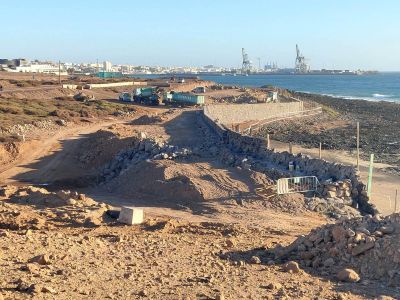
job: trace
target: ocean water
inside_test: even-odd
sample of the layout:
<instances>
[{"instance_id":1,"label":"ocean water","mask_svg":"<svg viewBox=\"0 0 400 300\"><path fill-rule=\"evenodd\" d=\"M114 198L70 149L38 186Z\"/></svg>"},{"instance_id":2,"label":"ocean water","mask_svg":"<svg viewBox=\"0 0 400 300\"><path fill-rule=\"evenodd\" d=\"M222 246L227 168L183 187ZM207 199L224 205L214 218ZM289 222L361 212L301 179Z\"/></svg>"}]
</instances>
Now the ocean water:
<instances>
[{"instance_id":1,"label":"ocean water","mask_svg":"<svg viewBox=\"0 0 400 300\"><path fill-rule=\"evenodd\" d=\"M393 72L391 73L380 73L372 75L363 75L359 76L355 75L251 75L247 76L215 75L200 75L201 79L213 81L221 84L242 86L247 87L260 87L264 85L271 85L292 90L301 92L321 94L348 99L362 99L374 101L383 101L400 102L400 72ZM132 77L154 78L161 77L169 77L165 75L135 75Z\"/></svg>"},{"instance_id":2,"label":"ocean water","mask_svg":"<svg viewBox=\"0 0 400 300\"><path fill-rule=\"evenodd\" d=\"M296 91L303 92L321 94L350 99L361 99L377 101L389 101L400 102L400 73L382 73L371 75L364 75L360 76L352 75L272 75L224 76L200 76L201 79L214 81L221 84L245 86L248 87L259 87L265 85L271 85Z\"/></svg>"}]
</instances>

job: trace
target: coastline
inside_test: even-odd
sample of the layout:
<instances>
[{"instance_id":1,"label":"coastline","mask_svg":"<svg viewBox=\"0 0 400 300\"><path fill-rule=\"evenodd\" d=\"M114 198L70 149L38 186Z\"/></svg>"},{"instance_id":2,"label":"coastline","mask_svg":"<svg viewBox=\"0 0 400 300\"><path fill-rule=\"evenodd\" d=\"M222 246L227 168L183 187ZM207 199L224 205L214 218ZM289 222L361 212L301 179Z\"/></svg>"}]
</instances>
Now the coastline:
<instances>
[{"instance_id":1,"label":"coastline","mask_svg":"<svg viewBox=\"0 0 400 300\"><path fill-rule=\"evenodd\" d=\"M201 79L213 81L219 84L252 88L258 88L262 86L273 86L288 90L314 94L322 94L338 98L349 99L358 99L372 101L379 101L400 102L400 73L380 73L377 75L354 76L342 75L300 75L293 76L287 75L267 75L233 76L200 76Z\"/></svg>"},{"instance_id":2,"label":"coastline","mask_svg":"<svg viewBox=\"0 0 400 300\"><path fill-rule=\"evenodd\" d=\"M350 152L354 152L356 148L356 124L360 121L360 142L361 158L368 159L370 154L375 154L375 161L389 164L394 168L393 172L400 173L400 107L399 103L387 101L371 101L363 99L348 99L316 94L288 91L292 95L306 102L314 102L323 106L323 114L306 119L295 119L272 124L266 127L256 135L265 136L267 133L272 134L271 138L281 142L297 144L307 148L318 148L321 141L323 149L338 150L344 150Z\"/></svg>"},{"instance_id":3,"label":"coastline","mask_svg":"<svg viewBox=\"0 0 400 300\"><path fill-rule=\"evenodd\" d=\"M315 95L316 96L320 96L329 97L337 99L348 100L354 100L359 101L357 100L372 102L387 102L391 103L400 104L400 99L394 98L396 99L390 100L389 100L391 95L387 95L375 94L380 96L370 97L359 97L355 96L337 95L332 94L316 93L305 91L290 91L290 92L298 94L306 94L311 96Z\"/></svg>"}]
</instances>

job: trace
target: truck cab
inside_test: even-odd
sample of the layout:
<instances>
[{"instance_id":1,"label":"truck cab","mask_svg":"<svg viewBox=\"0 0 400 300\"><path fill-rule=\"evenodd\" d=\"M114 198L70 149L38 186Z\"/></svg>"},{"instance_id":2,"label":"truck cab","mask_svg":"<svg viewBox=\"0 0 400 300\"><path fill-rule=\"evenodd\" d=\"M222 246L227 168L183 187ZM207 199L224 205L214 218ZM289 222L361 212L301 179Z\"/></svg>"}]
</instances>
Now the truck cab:
<instances>
[{"instance_id":1,"label":"truck cab","mask_svg":"<svg viewBox=\"0 0 400 300\"><path fill-rule=\"evenodd\" d=\"M202 86L199 86L192 90L192 92L197 94L200 93L206 93L206 87Z\"/></svg>"},{"instance_id":2,"label":"truck cab","mask_svg":"<svg viewBox=\"0 0 400 300\"><path fill-rule=\"evenodd\" d=\"M132 97L131 93L127 92L122 92L119 96L119 100L125 102L132 102Z\"/></svg>"},{"instance_id":3,"label":"truck cab","mask_svg":"<svg viewBox=\"0 0 400 300\"><path fill-rule=\"evenodd\" d=\"M138 88L134 89L133 94L134 94L133 99L135 102L140 103L147 105L159 105L160 103L160 98L158 94L157 93L157 88L153 87L148 87L144 88Z\"/></svg>"}]
</instances>

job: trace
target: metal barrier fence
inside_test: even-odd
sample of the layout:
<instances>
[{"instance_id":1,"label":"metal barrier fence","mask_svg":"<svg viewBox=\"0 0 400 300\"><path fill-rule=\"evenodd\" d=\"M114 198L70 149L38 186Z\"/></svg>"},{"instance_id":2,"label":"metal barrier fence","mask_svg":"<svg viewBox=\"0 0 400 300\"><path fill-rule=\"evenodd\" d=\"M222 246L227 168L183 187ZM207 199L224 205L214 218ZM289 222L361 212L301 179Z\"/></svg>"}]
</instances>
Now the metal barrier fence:
<instances>
[{"instance_id":1,"label":"metal barrier fence","mask_svg":"<svg viewBox=\"0 0 400 300\"><path fill-rule=\"evenodd\" d=\"M247 128L241 131L241 133L250 135L268 124L275 122L289 119L316 115L322 113L322 108L320 107L310 109L301 111L301 112L290 113L282 116L260 120L252 124Z\"/></svg>"},{"instance_id":2,"label":"metal barrier fence","mask_svg":"<svg viewBox=\"0 0 400 300\"><path fill-rule=\"evenodd\" d=\"M240 131L241 123L236 125L240 132L244 134L250 135L256 132L265 126L271 123L284 120L295 118L313 116L322 113L322 108L319 104L312 102L304 102L296 98L289 97L290 101L297 102L300 104L300 110L291 112L282 112L273 117L270 117L252 122L250 122L250 125L246 124L248 127Z\"/></svg>"},{"instance_id":3,"label":"metal barrier fence","mask_svg":"<svg viewBox=\"0 0 400 300\"><path fill-rule=\"evenodd\" d=\"M319 182L316 176L304 176L302 177L282 178L277 180L277 194L281 194L298 193L313 191L317 191L319 184Z\"/></svg>"}]
</instances>

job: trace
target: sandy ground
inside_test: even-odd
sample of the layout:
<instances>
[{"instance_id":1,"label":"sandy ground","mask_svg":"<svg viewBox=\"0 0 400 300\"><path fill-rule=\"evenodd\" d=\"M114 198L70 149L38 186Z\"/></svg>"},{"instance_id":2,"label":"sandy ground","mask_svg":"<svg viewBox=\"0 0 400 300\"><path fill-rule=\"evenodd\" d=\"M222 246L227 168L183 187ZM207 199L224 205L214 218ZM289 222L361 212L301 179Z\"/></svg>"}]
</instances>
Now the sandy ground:
<instances>
[{"instance_id":1,"label":"sandy ground","mask_svg":"<svg viewBox=\"0 0 400 300\"><path fill-rule=\"evenodd\" d=\"M237 169L227 169L221 165L216 169L216 162L212 160L190 163L169 162L171 173L180 171L201 182L213 177L212 191L204 190L207 206L189 199L192 206L175 208L153 203L143 206L148 220L154 215L171 217L197 223L185 226L184 230L156 230L116 227L101 227L93 230L67 228L51 231L45 230L35 231L27 237L14 232L8 233L0 242L7 251L2 254L1 274L12 273L11 277L0 276L1 287L7 298L25 298L33 293L22 291L13 292L17 281L33 284L40 290L39 297L55 296L59 299L111 298L186 299L213 299L223 292L228 299L258 299L260 294L268 298L282 293L306 299L310 293L324 295L331 298L342 291L333 291L332 283L322 283L327 288L316 287L307 291L306 286L313 281L311 275L303 274L287 285L288 292L265 288L272 281L287 281L290 276L279 271L279 266L270 267L223 262L216 254L221 250L255 248L279 241L287 244L298 235L326 222L326 218L314 213L295 215L238 204L227 199L218 202L214 197L223 197L231 190L249 191L249 197L256 197L248 175ZM132 134L132 130L145 131L149 134L162 136L176 145L185 146L201 142L202 136L195 123L196 111L183 111L179 110L161 125L131 125L132 121L127 122L108 120L90 127L72 128L50 138L38 149L25 156L1 172L1 182L22 184L33 183L50 183L66 176L81 176L84 171L74 156L85 142L84 136L111 126L124 137ZM87 194L97 201L103 201L117 206L125 204L138 205L140 201L117 192L111 193L97 189L86 188ZM30 269L26 272L24 267L31 257L44 252L53 257L50 266ZM235 246L223 246L230 237L234 238ZM237 224L238 228L230 233L229 224ZM231 284L240 281L240 285L232 289ZM5 246L12 238L13 246ZM300 281L303 288L296 287ZM40 244L45 239L45 244Z\"/></svg>"},{"instance_id":2,"label":"sandy ground","mask_svg":"<svg viewBox=\"0 0 400 300\"><path fill-rule=\"evenodd\" d=\"M333 221L317 213L307 211L298 205L302 198L298 195L281 200L289 205L286 209L266 206L266 200L257 192L257 188L267 184L268 178L257 172L225 166L215 157L207 152L207 137L203 128L198 122L197 109L179 109L138 107L137 114L123 119L105 118L89 124L66 127L26 142L16 160L0 167L0 184L14 184L20 186L43 183L48 190L58 192L62 188L76 190L79 201L68 197L63 205L52 207L53 202L43 201L47 196L54 200L58 195L32 188L18 190L14 195L0 198L0 299L187 299L372 299L383 296L390 300L398 297L398 291L386 283L377 281L361 281L357 283L342 283L332 276L307 270L294 274L285 271L279 263L252 261L248 254L275 248L279 244L286 245L317 227ZM130 146L133 141L132 137L142 133L176 146L204 149L204 154L195 158L178 160L143 161L101 186L87 179L99 172L104 164L113 159L120 150ZM141 207L145 210L145 224L138 226L123 226L107 215L100 220L91 220L93 210L104 212L107 207L126 205ZM395 187L397 183L389 181L378 171L373 193ZM345 162L352 162L353 158L344 153L332 151L323 153L325 157ZM222 258L225 253L238 254L241 260L227 260ZM74 223L71 216L84 217L83 223ZM47 259L32 262L33 257L45 254ZM284 150L287 145L274 142L273 147ZM367 162L362 162L361 176L365 176ZM300 149L304 153L315 154L315 149ZM90 204L80 204L81 199L91 199ZM378 207L386 212L384 203L377 202Z\"/></svg>"},{"instance_id":3,"label":"sandy ground","mask_svg":"<svg viewBox=\"0 0 400 300\"><path fill-rule=\"evenodd\" d=\"M252 263L248 260L238 261L227 261L220 258L219 253L231 252L246 256L248 250L272 248L278 243L286 245L298 237L327 222L326 218L315 213L305 212L282 212L278 210L262 208L256 194L251 176L242 170L225 167L210 157L199 161L185 162L161 162L157 165L165 168L165 173L187 174L197 184L204 187L204 203L198 203L190 199L177 208L173 199L160 205L154 197L143 198L155 201L144 206L141 198L132 197L128 186L124 190L111 192L97 188L86 188L80 189L95 200L116 205L137 205L145 208L147 223L139 227L125 227L112 222L92 228L62 226L50 223L30 232L8 230L4 221L2 227L0 273L1 293L8 299L42 298L73 299L215 299L258 299L370 299L378 295L395 295L394 291L377 283L367 285L352 283L338 283L335 278L304 272L293 274L284 272L280 264ZM202 143L201 129L196 126L196 110L176 110L159 124L135 125L135 120L119 121L108 120L93 127L75 128L52 137L40 151L20 161L1 174L2 182L44 182L51 183L65 174L81 176L84 171L77 160L76 153L80 153L87 140L86 136L102 128L121 133L119 138L123 139L138 131L161 137L176 145L184 146ZM44 265L29 262L35 255L47 254L50 260ZM241 191L249 201L241 205L237 204L235 195L228 191ZM144 178L145 188L141 195L152 195L151 174L148 179ZM30 209L40 213L39 208L23 205L18 209L30 217ZM156 220L162 215L167 221ZM183 223L169 220L170 216ZM143 170L138 176L147 176ZM128 176L133 183L138 180ZM159 114L164 110L155 109ZM177 193L176 201L180 201Z\"/></svg>"}]
</instances>

